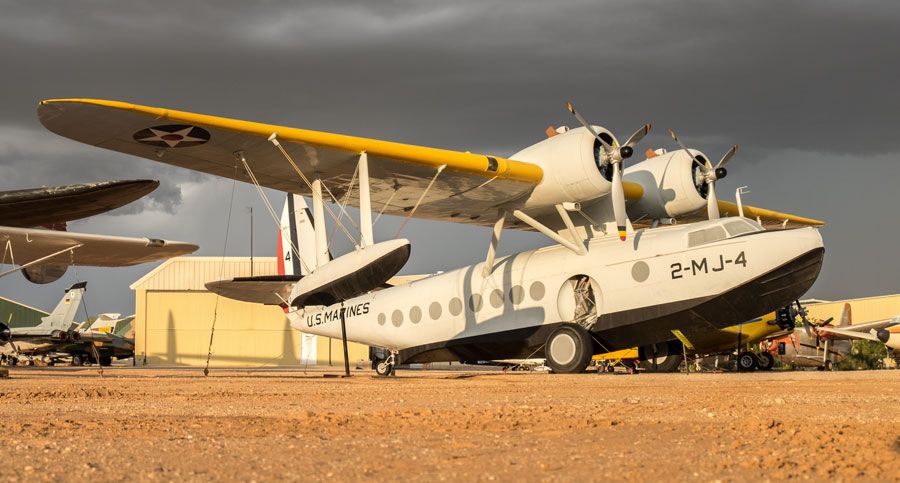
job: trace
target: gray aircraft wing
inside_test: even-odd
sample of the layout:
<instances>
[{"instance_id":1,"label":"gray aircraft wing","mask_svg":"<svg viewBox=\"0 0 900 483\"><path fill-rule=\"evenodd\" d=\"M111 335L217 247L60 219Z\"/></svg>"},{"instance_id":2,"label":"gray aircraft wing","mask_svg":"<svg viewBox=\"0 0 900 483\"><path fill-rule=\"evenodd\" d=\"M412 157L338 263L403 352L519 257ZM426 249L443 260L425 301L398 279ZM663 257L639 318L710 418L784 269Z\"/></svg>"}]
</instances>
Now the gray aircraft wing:
<instances>
[{"instance_id":1,"label":"gray aircraft wing","mask_svg":"<svg viewBox=\"0 0 900 483\"><path fill-rule=\"evenodd\" d=\"M84 218L109 211L135 201L153 191L160 185L157 180L123 180L16 190L0 192L0 225L16 227L30 227L56 224Z\"/></svg>"}]
</instances>

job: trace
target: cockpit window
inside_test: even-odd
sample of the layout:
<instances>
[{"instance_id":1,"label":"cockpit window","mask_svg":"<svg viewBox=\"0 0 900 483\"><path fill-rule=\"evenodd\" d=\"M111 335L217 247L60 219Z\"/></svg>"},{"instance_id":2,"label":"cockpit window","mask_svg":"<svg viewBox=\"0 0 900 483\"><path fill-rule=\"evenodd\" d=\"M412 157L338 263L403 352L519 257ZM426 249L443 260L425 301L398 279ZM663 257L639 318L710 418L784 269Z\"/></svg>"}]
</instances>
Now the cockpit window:
<instances>
[{"instance_id":1,"label":"cockpit window","mask_svg":"<svg viewBox=\"0 0 900 483\"><path fill-rule=\"evenodd\" d=\"M688 233L688 247L694 247L718 241L727 238L726 230L720 225L716 225L711 227Z\"/></svg>"},{"instance_id":2,"label":"cockpit window","mask_svg":"<svg viewBox=\"0 0 900 483\"><path fill-rule=\"evenodd\" d=\"M724 223L725 228L731 237L753 232L761 231L761 227L759 227L755 224L745 219L737 219L735 220L731 220Z\"/></svg>"}]
</instances>

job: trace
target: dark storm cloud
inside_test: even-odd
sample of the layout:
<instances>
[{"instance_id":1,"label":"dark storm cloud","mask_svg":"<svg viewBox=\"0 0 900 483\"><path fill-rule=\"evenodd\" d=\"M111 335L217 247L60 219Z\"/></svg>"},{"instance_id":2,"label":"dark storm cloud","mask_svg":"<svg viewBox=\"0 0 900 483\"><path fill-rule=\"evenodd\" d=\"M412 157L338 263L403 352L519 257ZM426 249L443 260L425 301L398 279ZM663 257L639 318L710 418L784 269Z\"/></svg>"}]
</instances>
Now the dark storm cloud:
<instances>
[{"instance_id":1,"label":"dark storm cloud","mask_svg":"<svg viewBox=\"0 0 900 483\"><path fill-rule=\"evenodd\" d=\"M222 254L221 222L232 183L75 143L46 132L35 117L38 100L57 97L96 97L418 144L508 155L541 139L546 125L575 124L562 105L570 99L595 123L607 126L623 137L648 120L656 127L644 144L672 148L664 128L673 127L689 143L716 158L733 142L742 146L720 187L723 197L740 185L751 185L750 203L828 220L826 269L813 293L825 297L900 291L900 276L880 269L878 260L856 255L886 250L883 241L898 238L891 200L869 203L862 194L892 194L898 177L897 96L894 84L900 73L896 53L900 40L900 5L895 2L550 2L546 1L368 2L0 2L0 161L1 189L110 179L159 178L162 186L148 198L109 215L74 225L80 229L119 234L145 234L199 242L205 255ZM407 272L439 270L478 260L485 251L485 230L412 222L406 232L415 246ZM127 311L129 293L123 287L149 268L101 272L111 300ZM243 240L248 229L244 205L259 203L251 188L239 184L233 229ZM501 246L506 252L543 242L542 238L512 233ZM0 291L32 296L9 276L0 283ZM271 226L257 220L255 234L270 240ZM451 250L436 241L448 236L460 241ZM878 237L860 237L865 226L877 226ZM246 253L246 245L233 245L229 254ZM839 275L856 273L850 285ZM280 206L280 196L268 193L274 205Z\"/></svg>"}]
</instances>

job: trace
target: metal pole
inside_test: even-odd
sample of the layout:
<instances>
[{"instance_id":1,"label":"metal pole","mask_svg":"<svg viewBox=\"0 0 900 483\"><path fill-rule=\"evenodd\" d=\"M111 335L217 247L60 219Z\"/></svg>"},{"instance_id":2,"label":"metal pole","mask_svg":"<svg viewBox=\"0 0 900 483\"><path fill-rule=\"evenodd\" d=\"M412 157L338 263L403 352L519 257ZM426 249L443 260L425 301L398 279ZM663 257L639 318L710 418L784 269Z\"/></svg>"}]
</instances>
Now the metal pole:
<instances>
[{"instance_id":1,"label":"metal pole","mask_svg":"<svg viewBox=\"0 0 900 483\"><path fill-rule=\"evenodd\" d=\"M349 360L348 353L348 345L346 333L345 315L344 308L344 304L345 303L341 302L340 309L340 316L342 336L343 351L345 374L346 378L350 376Z\"/></svg>"},{"instance_id":2,"label":"metal pole","mask_svg":"<svg viewBox=\"0 0 900 483\"><path fill-rule=\"evenodd\" d=\"M249 207L250 221L250 276L253 277L253 268L254 263L253 254L253 207L251 206Z\"/></svg>"}]
</instances>

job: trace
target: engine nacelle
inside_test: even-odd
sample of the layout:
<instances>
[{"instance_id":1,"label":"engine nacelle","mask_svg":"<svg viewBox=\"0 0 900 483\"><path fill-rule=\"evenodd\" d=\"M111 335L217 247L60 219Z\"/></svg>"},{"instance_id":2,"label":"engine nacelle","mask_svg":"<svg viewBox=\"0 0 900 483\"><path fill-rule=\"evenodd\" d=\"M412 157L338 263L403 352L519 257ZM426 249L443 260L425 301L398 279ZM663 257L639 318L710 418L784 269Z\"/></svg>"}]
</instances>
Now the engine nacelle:
<instances>
[{"instance_id":1,"label":"engine nacelle","mask_svg":"<svg viewBox=\"0 0 900 483\"><path fill-rule=\"evenodd\" d=\"M889 331L885 329L879 329L876 333L876 338L883 343L887 343L889 340L891 335Z\"/></svg>"},{"instance_id":2,"label":"engine nacelle","mask_svg":"<svg viewBox=\"0 0 900 483\"><path fill-rule=\"evenodd\" d=\"M677 150L650 158L626 168L623 175L624 180L640 184L643 188L644 194L642 198L628 207L629 215L635 214L644 215L652 219L672 218L691 213L705 206L709 189L700 176L700 168L684 150ZM697 150L690 151L704 163L707 158Z\"/></svg>"},{"instance_id":3,"label":"engine nacelle","mask_svg":"<svg viewBox=\"0 0 900 483\"><path fill-rule=\"evenodd\" d=\"M520 151L509 158L539 165L543 170L544 178L527 199L524 207L532 212L539 212L563 202L586 202L608 194L611 190L612 167L602 165L600 161L602 146L585 127L572 129L544 140ZM617 141L605 128L595 126L595 130L611 145L618 146Z\"/></svg>"},{"instance_id":4,"label":"engine nacelle","mask_svg":"<svg viewBox=\"0 0 900 483\"><path fill-rule=\"evenodd\" d=\"M22 270L23 276L29 281L36 284L44 284L51 283L59 279L66 273L68 266L59 264L39 264L39 265L26 268Z\"/></svg>"}]
</instances>

